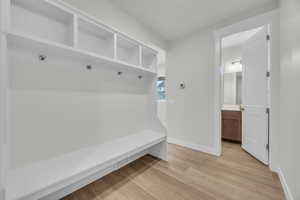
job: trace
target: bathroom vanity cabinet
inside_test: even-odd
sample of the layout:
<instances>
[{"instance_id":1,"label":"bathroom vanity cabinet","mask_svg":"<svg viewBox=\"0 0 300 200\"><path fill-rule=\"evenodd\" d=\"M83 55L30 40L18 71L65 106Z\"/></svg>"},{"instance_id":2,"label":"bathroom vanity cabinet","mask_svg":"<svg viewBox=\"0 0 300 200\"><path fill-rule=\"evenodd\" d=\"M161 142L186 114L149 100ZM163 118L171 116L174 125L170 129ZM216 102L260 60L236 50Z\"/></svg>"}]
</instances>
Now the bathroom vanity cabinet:
<instances>
[{"instance_id":1,"label":"bathroom vanity cabinet","mask_svg":"<svg viewBox=\"0 0 300 200\"><path fill-rule=\"evenodd\" d=\"M237 142L241 142L242 140L242 115L241 111L235 111L223 110L222 113L222 139L224 139Z\"/></svg>"}]
</instances>

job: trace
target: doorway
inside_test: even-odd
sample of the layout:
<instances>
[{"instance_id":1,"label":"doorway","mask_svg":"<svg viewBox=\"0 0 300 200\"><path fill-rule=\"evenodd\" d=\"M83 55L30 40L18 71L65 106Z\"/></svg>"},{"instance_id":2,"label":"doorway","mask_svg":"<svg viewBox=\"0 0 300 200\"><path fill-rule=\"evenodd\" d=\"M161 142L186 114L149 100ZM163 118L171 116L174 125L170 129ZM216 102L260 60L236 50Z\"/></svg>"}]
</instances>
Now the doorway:
<instances>
[{"instance_id":1,"label":"doorway","mask_svg":"<svg viewBox=\"0 0 300 200\"><path fill-rule=\"evenodd\" d=\"M242 149L263 163L269 165L269 105L270 97L269 64L270 60L269 43L269 31L267 25L236 33L221 38L221 65L220 69L221 79L220 89L221 93L221 106L220 110L221 116L221 134L222 144L232 142L239 144Z\"/></svg>"}]
</instances>

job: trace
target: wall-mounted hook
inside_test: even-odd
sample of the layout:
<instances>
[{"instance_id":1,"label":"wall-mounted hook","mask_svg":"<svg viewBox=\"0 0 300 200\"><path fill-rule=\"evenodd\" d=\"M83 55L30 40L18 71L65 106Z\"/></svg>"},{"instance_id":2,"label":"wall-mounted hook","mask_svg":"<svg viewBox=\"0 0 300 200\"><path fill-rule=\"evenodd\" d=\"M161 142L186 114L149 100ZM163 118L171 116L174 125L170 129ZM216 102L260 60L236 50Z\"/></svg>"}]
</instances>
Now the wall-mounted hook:
<instances>
[{"instance_id":1,"label":"wall-mounted hook","mask_svg":"<svg viewBox=\"0 0 300 200\"><path fill-rule=\"evenodd\" d=\"M139 75L138 78L141 79L144 77L141 75Z\"/></svg>"},{"instance_id":2,"label":"wall-mounted hook","mask_svg":"<svg viewBox=\"0 0 300 200\"><path fill-rule=\"evenodd\" d=\"M123 74L124 73L120 71L120 72L117 73L119 76Z\"/></svg>"},{"instance_id":3,"label":"wall-mounted hook","mask_svg":"<svg viewBox=\"0 0 300 200\"><path fill-rule=\"evenodd\" d=\"M92 65L88 65L86 66L87 70L91 70L92 69Z\"/></svg>"},{"instance_id":4,"label":"wall-mounted hook","mask_svg":"<svg viewBox=\"0 0 300 200\"><path fill-rule=\"evenodd\" d=\"M183 80L180 84L180 89L185 89L186 87L185 81L184 83Z\"/></svg>"},{"instance_id":5,"label":"wall-mounted hook","mask_svg":"<svg viewBox=\"0 0 300 200\"><path fill-rule=\"evenodd\" d=\"M45 55L40 54L39 57L40 62L41 61L45 61L47 58L47 56Z\"/></svg>"}]
</instances>

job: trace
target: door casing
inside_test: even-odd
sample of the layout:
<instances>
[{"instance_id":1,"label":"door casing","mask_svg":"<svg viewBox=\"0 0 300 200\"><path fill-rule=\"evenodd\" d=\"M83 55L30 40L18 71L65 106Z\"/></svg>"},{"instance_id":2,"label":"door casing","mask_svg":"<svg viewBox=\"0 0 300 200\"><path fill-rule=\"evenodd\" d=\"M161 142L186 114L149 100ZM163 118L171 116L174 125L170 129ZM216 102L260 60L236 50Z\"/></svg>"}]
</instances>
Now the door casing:
<instances>
[{"instance_id":1,"label":"door casing","mask_svg":"<svg viewBox=\"0 0 300 200\"><path fill-rule=\"evenodd\" d=\"M214 94L214 146L215 155L221 156L222 152L221 125L221 111L222 103L221 78L220 70L221 62L221 42L222 38L230 35L263 26L267 26L268 30L271 40L269 43L269 50L270 54L268 67L271 74L270 85L270 92L268 101L270 110L270 131L269 135L270 139L269 150L269 166L272 171L278 171L278 142L277 136L279 129L279 105L278 101L280 92L279 91L280 69L280 62L279 55L280 51L279 44L279 34L280 30L279 21L279 11L276 9L254 17L251 17L245 20L243 20L235 24L221 28L214 31L215 47L214 83L215 87Z\"/></svg>"}]
</instances>

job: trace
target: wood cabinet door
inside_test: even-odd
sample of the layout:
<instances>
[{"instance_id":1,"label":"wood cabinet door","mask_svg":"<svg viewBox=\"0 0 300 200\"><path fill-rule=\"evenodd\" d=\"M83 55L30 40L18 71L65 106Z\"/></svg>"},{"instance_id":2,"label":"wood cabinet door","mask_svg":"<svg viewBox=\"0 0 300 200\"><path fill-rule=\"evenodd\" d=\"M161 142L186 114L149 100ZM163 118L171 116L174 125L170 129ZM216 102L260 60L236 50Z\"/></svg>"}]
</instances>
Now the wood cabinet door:
<instances>
[{"instance_id":1,"label":"wood cabinet door","mask_svg":"<svg viewBox=\"0 0 300 200\"><path fill-rule=\"evenodd\" d=\"M222 111L222 138L225 139L234 141L239 142L241 142L242 138L242 132L241 134L242 129L241 124L241 112L239 111Z\"/></svg>"}]
</instances>

